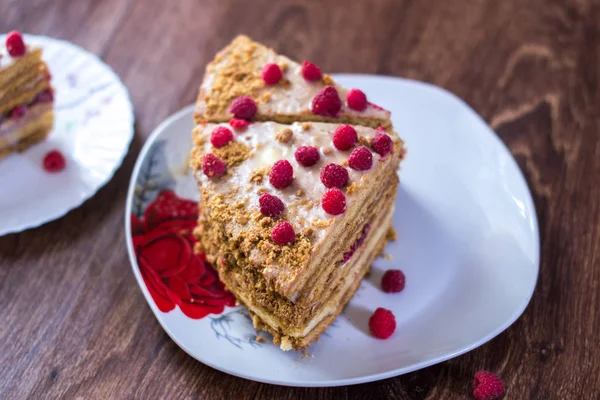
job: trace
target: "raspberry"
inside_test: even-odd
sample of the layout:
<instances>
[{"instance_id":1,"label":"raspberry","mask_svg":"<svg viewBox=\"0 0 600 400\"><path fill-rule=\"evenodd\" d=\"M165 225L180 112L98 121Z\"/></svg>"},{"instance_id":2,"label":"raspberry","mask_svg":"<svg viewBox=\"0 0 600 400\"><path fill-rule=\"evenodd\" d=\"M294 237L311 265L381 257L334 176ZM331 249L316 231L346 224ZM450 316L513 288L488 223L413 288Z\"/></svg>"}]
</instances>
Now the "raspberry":
<instances>
[{"instance_id":1,"label":"raspberry","mask_svg":"<svg viewBox=\"0 0 600 400\"><path fill-rule=\"evenodd\" d=\"M405 287L405 276L403 272L397 269L393 269L385 272L382 278L381 285L384 292L391 293L397 293L402 291Z\"/></svg>"},{"instance_id":2,"label":"raspberry","mask_svg":"<svg viewBox=\"0 0 600 400\"><path fill-rule=\"evenodd\" d=\"M336 164L330 163L321 170L320 177L322 183L328 188L336 187L340 188L346 185L349 179L349 174L346 168Z\"/></svg>"},{"instance_id":3,"label":"raspberry","mask_svg":"<svg viewBox=\"0 0 600 400\"><path fill-rule=\"evenodd\" d=\"M365 110L367 105L367 99L365 93L358 89L353 89L348 92L346 100L349 108L354 110L361 111Z\"/></svg>"},{"instance_id":4,"label":"raspberry","mask_svg":"<svg viewBox=\"0 0 600 400\"><path fill-rule=\"evenodd\" d=\"M345 196L338 188L332 188L327 190L323 196L321 201L323 209L328 213L332 215L338 215L344 213L346 206Z\"/></svg>"},{"instance_id":5,"label":"raspberry","mask_svg":"<svg viewBox=\"0 0 600 400\"><path fill-rule=\"evenodd\" d=\"M37 103L42 103L53 102L54 98L53 92L51 89L47 89L40 93L36 96L35 101Z\"/></svg>"},{"instance_id":6,"label":"raspberry","mask_svg":"<svg viewBox=\"0 0 600 400\"><path fill-rule=\"evenodd\" d=\"M257 106L255 102L252 98L245 96L240 96L233 100L230 107L230 112L238 119L250 119L256 114L257 110Z\"/></svg>"},{"instance_id":7,"label":"raspberry","mask_svg":"<svg viewBox=\"0 0 600 400\"><path fill-rule=\"evenodd\" d=\"M390 337L394 332L396 328L396 322L395 317L391 311L387 309L379 307L375 311L369 320L369 327L372 334L376 337L380 339L386 339Z\"/></svg>"},{"instance_id":8,"label":"raspberry","mask_svg":"<svg viewBox=\"0 0 600 400\"><path fill-rule=\"evenodd\" d=\"M319 161L320 157L319 151L316 147L310 146L301 146L296 150L295 154L295 158L298 162L300 164L305 167L309 167L315 164Z\"/></svg>"},{"instance_id":9,"label":"raspberry","mask_svg":"<svg viewBox=\"0 0 600 400\"><path fill-rule=\"evenodd\" d=\"M249 124L248 121L247 121L243 119L234 119L236 118L229 120L229 124L232 128L237 129L242 129L247 128Z\"/></svg>"},{"instance_id":10,"label":"raspberry","mask_svg":"<svg viewBox=\"0 0 600 400\"><path fill-rule=\"evenodd\" d=\"M223 147L233 140L233 135L232 131L225 127L218 126L212 131L210 139L211 143L215 148L219 148Z\"/></svg>"},{"instance_id":11,"label":"raspberry","mask_svg":"<svg viewBox=\"0 0 600 400\"><path fill-rule=\"evenodd\" d=\"M475 373L473 383L473 396L478 400L490 400L498 398L502 396L504 392L504 383L499 377L492 373L484 370Z\"/></svg>"},{"instance_id":12,"label":"raspberry","mask_svg":"<svg viewBox=\"0 0 600 400\"><path fill-rule=\"evenodd\" d=\"M265 193L259 198L260 210L263 215L273 218L276 218L284 209L284 204L278 197Z\"/></svg>"},{"instance_id":13,"label":"raspberry","mask_svg":"<svg viewBox=\"0 0 600 400\"><path fill-rule=\"evenodd\" d=\"M376 133L372 139L371 144L375 152L379 154L382 158L388 154L392 151L393 145L392 139L387 135L383 129L377 129Z\"/></svg>"},{"instance_id":14,"label":"raspberry","mask_svg":"<svg viewBox=\"0 0 600 400\"><path fill-rule=\"evenodd\" d=\"M301 71L302 75L306 81L317 81L321 79L321 70L316 65L305 60L304 60L302 64Z\"/></svg>"},{"instance_id":15,"label":"raspberry","mask_svg":"<svg viewBox=\"0 0 600 400\"><path fill-rule=\"evenodd\" d=\"M62 171L65 167L66 163L64 156L60 152L56 150L52 150L45 155L43 162L43 166L45 171L52 173L58 172Z\"/></svg>"},{"instance_id":16,"label":"raspberry","mask_svg":"<svg viewBox=\"0 0 600 400\"><path fill-rule=\"evenodd\" d=\"M292 184L293 178L293 168L289 161L285 160L278 160L273 166L269 175L269 181L274 187L278 189L282 189L287 187Z\"/></svg>"},{"instance_id":17,"label":"raspberry","mask_svg":"<svg viewBox=\"0 0 600 400\"><path fill-rule=\"evenodd\" d=\"M27 107L25 106L19 106L15 107L11 110L10 117L16 120L17 120L24 116L27 111Z\"/></svg>"},{"instance_id":18,"label":"raspberry","mask_svg":"<svg viewBox=\"0 0 600 400\"><path fill-rule=\"evenodd\" d=\"M282 76L282 72L280 68L276 63L270 63L265 65L262 71L262 79L267 85L271 85L275 84L281 80Z\"/></svg>"},{"instance_id":19,"label":"raspberry","mask_svg":"<svg viewBox=\"0 0 600 400\"><path fill-rule=\"evenodd\" d=\"M333 134L333 143L336 148L343 151L348 150L354 146L358 140L357 133L355 129L349 125L339 125L335 130Z\"/></svg>"},{"instance_id":20,"label":"raspberry","mask_svg":"<svg viewBox=\"0 0 600 400\"><path fill-rule=\"evenodd\" d=\"M357 170L362 171L370 169L372 165L372 154L366 147L362 146L353 151L350 155L348 162L351 168Z\"/></svg>"},{"instance_id":21,"label":"raspberry","mask_svg":"<svg viewBox=\"0 0 600 400\"><path fill-rule=\"evenodd\" d=\"M24 55L26 51L26 47L24 43L23 38L20 32L16 31L12 31L7 35L6 42L6 47L8 52L11 57L16 57Z\"/></svg>"},{"instance_id":22,"label":"raspberry","mask_svg":"<svg viewBox=\"0 0 600 400\"><path fill-rule=\"evenodd\" d=\"M280 245L285 245L291 243L295 240L295 233L293 228L290 223L286 221L283 221L276 224L273 228L271 234L271 239L276 243Z\"/></svg>"},{"instance_id":23,"label":"raspberry","mask_svg":"<svg viewBox=\"0 0 600 400\"><path fill-rule=\"evenodd\" d=\"M326 86L317 93L313 99L311 109L313 113L319 115L336 117L341 109L341 101L338 94L337 90L332 86Z\"/></svg>"},{"instance_id":24,"label":"raspberry","mask_svg":"<svg viewBox=\"0 0 600 400\"><path fill-rule=\"evenodd\" d=\"M213 154L209 153L203 157L202 164L202 169L205 175L211 178L216 177L222 176L226 170L226 166L225 162Z\"/></svg>"}]
</instances>

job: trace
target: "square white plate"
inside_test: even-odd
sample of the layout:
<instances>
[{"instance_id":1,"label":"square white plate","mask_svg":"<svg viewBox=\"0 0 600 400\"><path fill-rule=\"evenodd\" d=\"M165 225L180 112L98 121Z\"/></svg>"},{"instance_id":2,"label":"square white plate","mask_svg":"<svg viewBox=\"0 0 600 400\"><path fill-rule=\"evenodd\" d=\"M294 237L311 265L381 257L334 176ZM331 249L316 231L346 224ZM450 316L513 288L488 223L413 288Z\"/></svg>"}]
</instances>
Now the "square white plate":
<instances>
[{"instance_id":1,"label":"square white plate","mask_svg":"<svg viewBox=\"0 0 600 400\"><path fill-rule=\"evenodd\" d=\"M208 365L231 374L257 381L292 386L333 386L373 381L413 371L454 357L477 347L499 334L519 317L529 302L537 279L539 264L539 237L535 210L526 182L511 154L495 134L475 112L456 96L432 85L391 77L356 75L336 75L337 82L347 87L361 88L373 102L391 111L394 126L406 143L408 153L400 172L401 183L397 198L394 222L399 238L385 249L393 260L380 258L374 264L372 273L335 323L309 350L310 356L304 358L296 352L284 352L268 341L261 343L249 340L255 333L242 308L226 307L223 312L198 319L188 318L178 306L168 312L160 311L144 283L132 244L130 214L145 208L159 189L170 189L182 198L197 199L195 181L186 169L193 125L190 107L180 111L161 124L146 142L134 170L127 200L126 226L129 254L135 275L153 312L170 337L190 355ZM397 330L389 340L379 340L368 334L368 318L377 307L390 308L396 316ZM406 289L398 294L385 294L379 286L382 273L391 267L403 270L406 276Z\"/></svg>"}]
</instances>

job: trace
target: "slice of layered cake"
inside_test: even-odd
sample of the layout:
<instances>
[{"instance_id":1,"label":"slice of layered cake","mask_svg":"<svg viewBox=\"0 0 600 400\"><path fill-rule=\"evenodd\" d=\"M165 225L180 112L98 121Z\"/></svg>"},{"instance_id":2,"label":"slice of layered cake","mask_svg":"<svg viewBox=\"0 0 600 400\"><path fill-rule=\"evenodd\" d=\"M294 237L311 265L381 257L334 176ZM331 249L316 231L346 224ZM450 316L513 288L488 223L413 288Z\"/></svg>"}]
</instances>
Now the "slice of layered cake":
<instances>
[{"instance_id":1,"label":"slice of layered cake","mask_svg":"<svg viewBox=\"0 0 600 400\"><path fill-rule=\"evenodd\" d=\"M248 308L256 328L270 332L283 350L307 348L331 324L354 294L372 262L383 250L393 231L391 223L398 181L397 168L404 154L403 143L391 127L389 112L372 105L359 89L348 90L338 85L311 63L300 65L243 36L237 38L209 65L201 87L195 115L196 123L191 163L200 188L200 216L195 234L198 239L197 251L203 251L218 270L220 278L241 303Z\"/></svg>"},{"instance_id":2,"label":"slice of layered cake","mask_svg":"<svg viewBox=\"0 0 600 400\"><path fill-rule=\"evenodd\" d=\"M257 121L265 121L274 120L286 123L305 121L317 121L351 123L368 126L375 128L379 126L391 127L390 112L369 102L360 90L348 90L338 85L328 74L322 74L319 68L310 62L304 61L301 65L244 36L238 36L231 44L221 51L207 67L197 101L194 116L197 123L204 121L225 122L233 118L252 118Z\"/></svg>"},{"instance_id":3,"label":"slice of layered cake","mask_svg":"<svg viewBox=\"0 0 600 400\"><path fill-rule=\"evenodd\" d=\"M23 151L32 145L44 139L52 129L53 121L53 90L50 83L50 74L47 66L42 59L42 49L36 46L26 45L21 34L13 31L7 35L5 46L0 49L0 158L17 151Z\"/></svg>"}]
</instances>

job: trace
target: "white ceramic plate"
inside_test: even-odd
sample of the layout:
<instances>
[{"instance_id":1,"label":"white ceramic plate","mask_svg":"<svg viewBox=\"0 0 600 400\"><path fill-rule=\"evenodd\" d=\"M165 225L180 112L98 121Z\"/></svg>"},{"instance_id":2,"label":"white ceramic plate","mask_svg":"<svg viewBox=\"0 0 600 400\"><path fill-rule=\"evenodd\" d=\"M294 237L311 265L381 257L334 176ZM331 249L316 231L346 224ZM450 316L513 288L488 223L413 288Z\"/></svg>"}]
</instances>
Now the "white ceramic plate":
<instances>
[{"instance_id":1,"label":"white ceramic plate","mask_svg":"<svg viewBox=\"0 0 600 400\"><path fill-rule=\"evenodd\" d=\"M54 128L47 139L20 154L13 154L0 160L0 236L37 226L60 217L89 198L111 178L127 152L133 133L133 111L127 90L115 73L96 56L70 43L42 36L24 35L25 42L43 47L43 58L49 66L55 91L55 115ZM66 168L59 173L50 174L43 170L43 159L46 153L55 148L67 158ZM0 41L5 42L5 35L0 35Z\"/></svg>"},{"instance_id":2,"label":"white ceramic plate","mask_svg":"<svg viewBox=\"0 0 600 400\"><path fill-rule=\"evenodd\" d=\"M511 154L495 134L475 112L456 96L432 85L397 78L357 75L337 75L337 79L344 86L362 88L371 100L392 111L394 125L406 142L408 153L400 174L401 184L397 198L394 225L400 237L385 250L394 260L378 259L374 264L372 273L335 323L309 350L309 358L295 352L283 352L267 340L261 344L247 338L255 337L254 331L242 308L223 308L223 294L215 293L215 313L199 319L190 318L189 304L183 303L184 313L173 293L180 292L171 272L156 272L169 288L159 287L158 299L163 310L173 308L167 312L161 312L144 283L131 240L142 241L144 257L150 257L171 245L145 236L160 228L140 228L141 219L133 218L134 231L147 233L131 238L132 221L126 217L127 244L134 273L153 312L170 337L191 356L210 366L234 375L257 381L290 386L334 386L373 381L413 371L454 357L477 347L501 333L521 315L530 300L538 276L539 240L535 209L526 182ZM194 179L187 172L188 152L191 145L192 107L187 107L163 122L145 144L134 170L127 200L127 215L136 214L141 218L156 219L159 211L141 214L158 190L167 188L183 198L197 199ZM397 330L389 340L377 340L368 333L368 318L377 307L391 308L397 318ZM382 273L389 268L401 268L406 274L406 290L394 295L383 293L379 286ZM157 210L177 210L174 215L184 216L194 203L161 202ZM160 271L163 265L150 267Z\"/></svg>"}]
</instances>

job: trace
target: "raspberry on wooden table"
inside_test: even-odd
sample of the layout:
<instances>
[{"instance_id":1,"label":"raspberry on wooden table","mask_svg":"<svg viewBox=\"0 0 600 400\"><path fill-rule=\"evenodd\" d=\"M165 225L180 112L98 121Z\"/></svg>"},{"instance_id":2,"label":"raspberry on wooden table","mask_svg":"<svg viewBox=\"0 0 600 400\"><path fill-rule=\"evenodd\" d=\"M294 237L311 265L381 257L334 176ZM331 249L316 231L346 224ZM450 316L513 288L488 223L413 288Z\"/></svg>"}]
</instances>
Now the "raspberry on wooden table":
<instances>
[{"instance_id":1,"label":"raspberry on wooden table","mask_svg":"<svg viewBox=\"0 0 600 400\"><path fill-rule=\"evenodd\" d=\"M278 83L282 77L282 72L278 64L270 63L265 65L262 71L262 78L264 82L268 85L272 85Z\"/></svg>"},{"instance_id":2,"label":"raspberry on wooden table","mask_svg":"<svg viewBox=\"0 0 600 400\"><path fill-rule=\"evenodd\" d=\"M214 147L219 148L223 147L233 140L233 135L232 131L225 127L217 126L211 133L210 139L211 143Z\"/></svg>"},{"instance_id":3,"label":"raspberry on wooden table","mask_svg":"<svg viewBox=\"0 0 600 400\"><path fill-rule=\"evenodd\" d=\"M273 218L279 216L284 209L284 203L277 197L271 194L265 193L259 198L260 210L263 215Z\"/></svg>"},{"instance_id":4,"label":"raspberry on wooden table","mask_svg":"<svg viewBox=\"0 0 600 400\"><path fill-rule=\"evenodd\" d=\"M240 96L233 100L230 107L230 112L238 119L251 119L256 114L257 110L257 106L255 102L252 98L245 96Z\"/></svg>"},{"instance_id":5,"label":"raspberry on wooden table","mask_svg":"<svg viewBox=\"0 0 600 400\"><path fill-rule=\"evenodd\" d=\"M348 163L351 168L355 170L364 171L370 169L372 166L372 154L368 148L362 146L352 151L350 155Z\"/></svg>"},{"instance_id":6,"label":"raspberry on wooden table","mask_svg":"<svg viewBox=\"0 0 600 400\"><path fill-rule=\"evenodd\" d=\"M26 47L24 43L23 38L20 32L16 31L11 31L6 38L6 46L8 54L12 57L16 57L23 56L26 52Z\"/></svg>"},{"instance_id":7,"label":"raspberry on wooden table","mask_svg":"<svg viewBox=\"0 0 600 400\"><path fill-rule=\"evenodd\" d=\"M294 242L295 238L295 233L293 228L290 223L286 221L283 221L276 224L273 228L271 233L271 237L274 242L280 245L285 245Z\"/></svg>"},{"instance_id":8,"label":"raspberry on wooden table","mask_svg":"<svg viewBox=\"0 0 600 400\"><path fill-rule=\"evenodd\" d=\"M291 185L293 181L293 175L294 171L292 165L286 160L278 160L273 166L269 175L269 181L274 187L278 189L282 189L287 187Z\"/></svg>"},{"instance_id":9,"label":"raspberry on wooden table","mask_svg":"<svg viewBox=\"0 0 600 400\"><path fill-rule=\"evenodd\" d=\"M354 110L361 111L365 110L367 106L367 99L365 93L358 89L353 89L348 92L346 102L347 100L348 107Z\"/></svg>"},{"instance_id":10,"label":"raspberry on wooden table","mask_svg":"<svg viewBox=\"0 0 600 400\"><path fill-rule=\"evenodd\" d=\"M389 293L397 293L402 291L405 287L405 277L404 273L400 270L396 269L392 269L385 272L382 278L381 285L383 291Z\"/></svg>"},{"instance_id":11,"label":"raspberry on wooden table","mask_svg":"<svg viewBox=\"0 0 600 400\"><path fill-rule=\"evenodd\" d=\"M339 189L335 188L331 188L324 194L321 201L323 209L328 213L332 215L338 215L344 213L346 208L346 204L345 195Z\"/></svg>"},{"instance_id":12,"label":"raspberry on wooden table","mask_svg":"<svg viewBox=\"0 0 600 400\"><path fill-rule=\"evenodd\" d=\"M358 140L357 132L353 127L349 125L344 124L339 126L334 130L333 137L333 143L337 150L342 150L342 151L351 149L355 145Z\"/></svg>"},{"instance_id":13,"label":"raspberry on wooden table","mask_svg":"<svg viewBox=\"0 0 600 400\"><path fill-rule=\"evenodd\" d=\"M226 170L226 166L225 162L213 154L209 153L204 156L202 162L202 169L205 175L211 178L215 177L219 177L223 175Z\"/></svg>"},{"instance_id":14,"label":"raspberry on wooden table","mask_svg":"<svg viewBox=\"0 0 600 400\"><path fill-rule=\"evenodd\" d=\"M342 104L337 91L333 86L327 86L320 90L315 96L312 101L311 110L315 114L326 116L337 117L338 114L341 108Z\"/></svg>"},{"instance_id":15,"label":"raspberry on wooden table","mask_svg":"<svg viewBox=\"0 0 600 400\"><path fill-rule=\"evenodd\" d=\"M374 151L382 157L386 156L388 154L392 151L393 147L393 142L389 135L386 134L384 129L378 128L371 142L371 147L372 145Z\"/></svg>"},{"instance_id":16,"label":"raspberry on wooden table","mask_svg":"<svg viewBox=\"0 0 600 400\"><path fill-rule=\"evenodd\" d=\"M504 383L499 377L492 373L484 370L482 370L475 373L473 383L473 396L478 400L492 400L501 397L504 393Z\"/></svg>"},{"instance_id":17,"label":"raspberry on wooden table","mask_svg":"<svg viewBox=\"0 0 600 400\"><path fill-rule=\"evenodd\" d=\"M312 146L301 146L296 150L295 154L295 158L298 162L300 164L305 167L309 167L315 164L319 161L320 157L319 151L316 147Z\"/></svg>"},{"instance_id":18,"label":"raspberry on wooden table","mask_svg":"<svg viewBox=\"0 0 600 400\"><path fill-rule=\"evenodd\" d=\"M374 314L370 317L369 322L369 327L372 334L376 337L380 339L386 339L390 337L394 332L396 328L396 322L395 317L391 311L387 309L379 307L375 310Z\"/></svg>"},{"instance_id":19,"label":"raspberry on wooden table","mask_svg":"<svg viewBox=\"0 0 600 400\"><path fill-rule=\"evenodd\" d=\"M305 80L310 81L317 81L321 79L322 73L321 75L321 70L314 64L305 60L302 62L301 71L302 75Z\"/></svg>"},{"instance_id":20,"label":"raspberry on wooden table","mask_svg":"<svg viewBox=\"0 0 600 400\"><path fill-rule=\"evenodd\" d=\"M347 183L349 179L349 174L346 168L343 167L334 163L330 163L322 169L320 174L320 178L323 184L328 188L339 187L339 188L344 187Z\"/></svg>"}]
</instances>

